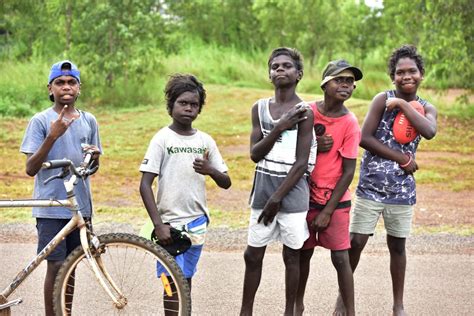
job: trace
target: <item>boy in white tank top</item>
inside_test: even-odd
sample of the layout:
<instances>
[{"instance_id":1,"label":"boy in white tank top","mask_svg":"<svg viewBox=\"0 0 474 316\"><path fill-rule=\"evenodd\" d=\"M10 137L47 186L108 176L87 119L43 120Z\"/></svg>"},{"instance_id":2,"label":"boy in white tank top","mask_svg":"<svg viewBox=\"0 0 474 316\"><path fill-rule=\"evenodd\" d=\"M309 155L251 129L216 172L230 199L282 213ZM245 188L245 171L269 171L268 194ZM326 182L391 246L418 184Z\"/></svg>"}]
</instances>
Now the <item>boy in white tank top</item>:
<instances>
[{"instance_id":1,"label":"boy in white tank top","mask_svg":"<svg viewBox=\"0 0 474 316\"><path fill-rule=\"evenodd\" d=\"M309 235L305 218L308 210L309 190L306 177L314 165L316 147L313 129L313 114L308 105L301 100L294 90L303 75L302 57L297 50L288 48L277 48L271 54L268 63L270 79L275 88L275 94L271 98L259 100L252 108L252 129L250 141L250 149L251 159L257 163L251 198L251 213L248 237L248 245L244 255L246 266L241 311L241 315L251 315L256 292L260 283L263 259L267 244L273 240L281 240L283 244L283 254L286 270L286 298L285 315L292 315L294 307L299 278L299 258L300 248Z\"/></svg>"}]
</instances>

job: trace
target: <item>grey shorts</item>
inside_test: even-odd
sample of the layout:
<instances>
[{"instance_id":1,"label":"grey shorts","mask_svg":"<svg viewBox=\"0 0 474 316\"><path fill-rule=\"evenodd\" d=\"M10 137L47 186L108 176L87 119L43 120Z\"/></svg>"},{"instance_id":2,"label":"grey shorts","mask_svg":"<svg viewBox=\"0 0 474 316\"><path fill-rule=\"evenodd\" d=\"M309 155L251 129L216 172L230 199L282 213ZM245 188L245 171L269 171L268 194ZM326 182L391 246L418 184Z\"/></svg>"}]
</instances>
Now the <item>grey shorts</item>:
<instances>
[{"instance_id":1,"label":"grey shorts","mask_svg":"<svg viewBox=\"0 0 474 316\"><path fill-rule=\"evenodd\" d=\"M403 205L387 204L366 199L357 196L351 215L350 232L369 235L373 235L380 215L382 214L384 221L384 225L388 235L399 238L406 238L409 236L411 228L413 213L413 205Z\"/></svg>"}]
</instances>

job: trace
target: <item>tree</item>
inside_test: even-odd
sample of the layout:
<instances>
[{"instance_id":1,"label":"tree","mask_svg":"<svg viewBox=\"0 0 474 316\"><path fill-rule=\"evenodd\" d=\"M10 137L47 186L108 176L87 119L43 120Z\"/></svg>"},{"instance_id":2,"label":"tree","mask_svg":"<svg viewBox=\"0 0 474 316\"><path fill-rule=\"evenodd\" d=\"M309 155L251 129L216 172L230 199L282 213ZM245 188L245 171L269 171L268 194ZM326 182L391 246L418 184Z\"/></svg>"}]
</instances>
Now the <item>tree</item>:
<instances>
[{"instance_id":1,"label":"tree","mask_svg":"<svg viewBox=\"0 0 474 316\"><path fill-rule=\"evenodd\" d=\"M195 38L199 38L205 43L233 47L246 51L262 46L260 31L257 20L255 18L252 11L252 0L197 0L193 1L177 0L167 0L165 3L167 8L166 12L170 15L170 19L176 28L175 31L179 32L182 40L187 40Z\"/></svg>"},{"instance_id":2,"label":"tree","mask_svg":"<svg viewBox=\"0 0 474 316\"><path fill-rule=\"evenodd\" d=\"M150 73L153 69L159 65L159 59L161 48L165 39L166 29L160 11L160 7L157 1L149 1L138 0L97 2L92 0L88 0L77 3L73 13L75 18L72 23L72 36L71 53L81 58L82 63L89 65L94 68L96 73L103 74L103 79L109 86L113 86L117 78L121 77L126 83L132 75L134 80L140 80L144 74Z\"/></svg>"},{"instance_id":3,"label":"tree","mask_svg":"<svg viewBox=\"0 0 474 316\"><path fill-rule=\"evenodd\" d=\"M408 43L416 45L427 61L427 76L438 80L431 80L440 85L445 85L449 82L460 87L473 88L474 68L472 64L473 55L474 29L472 21L474 3L470 0L445 1L437 0L415 0L408 2L402 2L395 0L385 0L382 18L384 29L388 35L384 44L392 49L404 43Z\"/></svg>"},{"instance_id":4,"label":"tree","mask_svg":"<svg viewBox=\"0 0 474 316\"><path fill-rule=\"evenodd\" d=\"M257 18L260 21L262 32L266 36L268 45L274 46L289 46L298 48L310 62L312 66L319 56L324 53L330 59L345 40L345 34L341 31L341 18L342 14L340 8L341 1L307 0L295 1L291 3L285 0L273 0L269 1L261 0L256 0L253 8Z\"/></svg>"}]
</instances>

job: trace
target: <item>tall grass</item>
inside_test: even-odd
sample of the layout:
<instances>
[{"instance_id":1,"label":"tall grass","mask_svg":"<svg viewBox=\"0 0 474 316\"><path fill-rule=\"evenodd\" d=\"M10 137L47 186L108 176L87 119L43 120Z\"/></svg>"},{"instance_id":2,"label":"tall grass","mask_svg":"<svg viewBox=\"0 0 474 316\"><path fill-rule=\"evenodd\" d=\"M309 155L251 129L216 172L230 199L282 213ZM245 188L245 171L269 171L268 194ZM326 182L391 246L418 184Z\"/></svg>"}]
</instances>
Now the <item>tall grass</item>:
<instances>
[{"instance_id":1,"label":"tall grass","mask_svg":"<svg viewBox=\"0 0 474 316\"><path fill-rule=\"evenodd\" d=\"M244 53L231 47L222 47L190 41L177 53L161 57L161 66L154 69L146 76L122 78L118 76L113 87L106 86L101 74L91 67L81 66L81 60L75 60L81 70L82 87L81 103L85 108L96 107L126 108L160 104L163 99L163 89L169 75L176 73L193 73L206 84L215 84L233 87L240 87L264 89L271 89L268 74L267 61L270 51L255 51ZM37 59L32 61L16 62L0 61L0 116L26 117L49 105L46 86L49 67L54 61ZM355 98L370 100L381 91L392 88L386 69L386 57L375 51L358 63L349 59L353 56L350 52L333 57L347 59L362 69L365 78L358 82L354 94ZM474 107L472 103L472 95L459 98L445 105L442 95L431 92L426 94L421 90L421 95L440 107L443 113L450 116L466 118L474 118ZM304 76L298 87L299 93L321 94L320 84L322 71L328 61L322 57L316 58L312 66L305 60ZM431 79L424 81L424 86L429 87Z\"/></svg>"},{"instance_id":2,"label":"tall grass","mask_svg":"<svg viewBox=\"0 0 474 316\"><path fill-rule=\"evenodd\" d=\"M21 63L5 62L0 63L0 116L28 116L49 104L48 93L47 89L48 67L42 62L38 60L35 61Z\"/></svg>"}]
</instances>

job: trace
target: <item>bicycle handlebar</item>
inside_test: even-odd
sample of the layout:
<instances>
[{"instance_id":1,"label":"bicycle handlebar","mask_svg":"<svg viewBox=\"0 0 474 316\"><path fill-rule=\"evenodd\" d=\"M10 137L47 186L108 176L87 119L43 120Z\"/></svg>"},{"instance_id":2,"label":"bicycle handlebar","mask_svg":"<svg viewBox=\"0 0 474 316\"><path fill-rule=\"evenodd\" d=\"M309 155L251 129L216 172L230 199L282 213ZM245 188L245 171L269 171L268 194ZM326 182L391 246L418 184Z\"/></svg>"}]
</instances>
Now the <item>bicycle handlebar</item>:
<instances>
[{"instance_id":1,"label":"bicycle handlebar","mask_svg":"<svg viewBox=\"0 0 474 316\"><path fill-rule=\"evenodd\" d=\"M72 161L67 159L62 159L64 160L53 160L45 162L42 165L43 168L48 169L52 169L68 167L72 165L73 165Z\"/></svg>"},{"instance_id":2,"label":"bicycle handlebar","mask_svg":"<svg viewBox=\"0 0 474 316\"><path fill-rule=\"evenodd\" d=\"M93 174L97 171L99 166L97 165L91 168L93 161L92 159L94 152L93 150L86 150L84 158L79 167L76 167L72 161L68 159L56 160L47 161L42 164L42 168L48 169L52 169L63 168L62 172L45 180L43 184L46 184L54 179L59 178L64 178L71 172L75 175L83 179L87 178L88 176Z\"/></svg>"}]
</instances>

